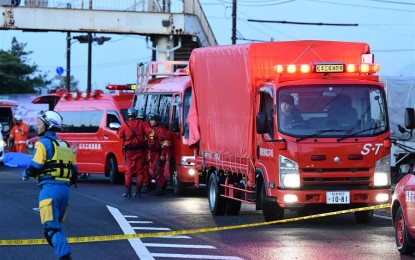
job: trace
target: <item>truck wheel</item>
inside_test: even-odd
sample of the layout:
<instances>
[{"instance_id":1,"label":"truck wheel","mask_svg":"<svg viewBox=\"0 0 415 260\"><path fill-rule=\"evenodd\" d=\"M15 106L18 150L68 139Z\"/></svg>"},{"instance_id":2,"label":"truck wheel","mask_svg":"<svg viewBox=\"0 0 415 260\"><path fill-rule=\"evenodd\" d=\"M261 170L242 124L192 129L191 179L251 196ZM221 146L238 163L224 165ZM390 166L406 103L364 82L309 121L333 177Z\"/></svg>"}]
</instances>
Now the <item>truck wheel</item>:
<instances>
[{"instance_id":1,"label":"truck wheel","mask_svg":"<svg viewBox=\"0 0 415 260\"><path fill-rule=\"evenodd\" d=\"M120 178L119 176L117 163L114 157L109 157L106 163L105 170L106 176L109 176L109 180L111 184L116 184L118 183Z\"/></svg>"},{"instance_id":2,"label":"truck wheel","mask_svg":"<svg viewBox=\"0 0 415 260\"><path fill-rule=\"evenodd\" d=\"M178 176L177 170L175 170L174 169L172 178L173 186L173 190L176 195L184 195L186 192L186 185L182 184Z\"/></svg>"},{"instance_id":3,"label":"truck wheel","mask_svg":"<svg viewBox=\"0 0 415 260\"><path fill-rule=\"evenodd\" d=\"M208 194L209 206L210 210L213 215L224 215L225 212L227 207L227 202L226 198L220 196L220 187L215 174L212 174L209 179L208 188Z\"/></svg>"},{"instance_id":4,"label":"truck wheel","mask_svg":"<svg viewBox=\"0 0 415 260\"><path fill-rule=\"evenodd\" d=\"M266 194L266 187L265 180L262 184L261 193L261 201L263 214L265 221L272 221L279 220L283 219L284 213L284 209L279 206L277 202L271 200Z\"/></svg>"},{"instance_id":5,"label":"truck wheel","mask_svg":"<svg viewBox=\"0 0 415 260\"><path fill-rule=\"evenodd\" d=\"M368 210L366 211L359 211L355 212L355 218L358 223L370 223L373 217L374 211L375 210Z\"/></svg>"},{"instance_id":6,"label":"truck wheel","mask_svg":"<svg viewBox=\"0 0 415 260\"><path fill-rule=\"evenodd\" d=\"M228 199L228 204L226 210L226 215L239 215L239 214L241 207L241 201L234 200L232 199ZM241 198L241 194L238 192L239 193L235 193L234 197L239 199Z\"/></svg>"},{"instance_id":7,"label":"truck wheel","mask_svg":"<svg viewBox=\"0 0 415 260\"><path fill-rule=\"evenodd\" d=\"M395 230L395 239L398 251L403 254L413 254L415 251L415 246L411 245L411 241L413 242L414 238L411 237L409 233L407 225L404 217L403 212L401 207L399 207L396 214L394 226Z\"/></svg>"}]
</instances>

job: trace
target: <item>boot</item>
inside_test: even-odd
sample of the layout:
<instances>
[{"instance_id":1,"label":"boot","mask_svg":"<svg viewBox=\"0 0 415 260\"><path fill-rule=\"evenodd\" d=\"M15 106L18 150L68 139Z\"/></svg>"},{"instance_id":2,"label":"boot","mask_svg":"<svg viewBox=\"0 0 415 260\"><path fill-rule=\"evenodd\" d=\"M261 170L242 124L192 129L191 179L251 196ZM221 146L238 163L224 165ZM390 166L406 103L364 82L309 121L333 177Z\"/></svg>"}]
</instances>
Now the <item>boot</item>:
<instances>
[{"instance_id":1,"label":"boot","mask_svg":"<svg viewBox=\"0 0 415 260\"><path fill-rule=\"evenodd\" d=\"M161 187L157 187L152 193L149 194L153 195L157 195L156 196L160 195L164 195L164 192L162 188Z\"/></svg>"},{"instance_id":2,"label":"boot","mask_svg":"<svg viewBox=\"0 0 415 260\"><path fill-rule=\"evenodd\" d=\"M137 186L136 189L135 193L133 195L135 198L138 194L139 199L141 196L142 186Z\"/></svg>"},{"instance_id":3,"label":"boot","mask_svg":"<svg viewBox=\"0 0 415 260\"><path fill-rule=\"evenodd\" d=\"M126 191L125 192L122 196L128 198L132 197L131 196L131 187L126 187Z\"/></svg>"},{"instance_id":4,"label":"boot","mask_svg":"<svg viewBox=\"0 0 415 260\"><path fill-rule=\"evenodd\" d=\"M143 185L141 192L142 194L146 194L149 193L149 189L148 189L147 185Z\"/></svg>"}]
</instances>

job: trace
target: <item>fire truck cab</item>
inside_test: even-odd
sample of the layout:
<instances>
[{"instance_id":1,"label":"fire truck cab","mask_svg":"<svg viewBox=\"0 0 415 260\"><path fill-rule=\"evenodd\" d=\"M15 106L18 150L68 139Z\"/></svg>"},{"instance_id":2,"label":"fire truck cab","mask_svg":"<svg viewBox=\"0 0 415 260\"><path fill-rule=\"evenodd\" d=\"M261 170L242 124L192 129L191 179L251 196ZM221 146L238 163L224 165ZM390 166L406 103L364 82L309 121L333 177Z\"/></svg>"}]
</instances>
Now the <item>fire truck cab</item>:
<instances>
[{"instance_id":1,"label":"fire truck cab","mask_svg":"<svg viewBox=\"0 0 415 260\"><path fill-rule=\"evenodd\" d=\"M144 111L146 116L155 113L159 114L161 118L161 124L171 132L172 149L168 159L167 169L165 170L166 180L171 180L175 194L184 194L187 188L195 183L195 172L194 163L189 161L195 158L193 148L187 145L189 129L186 121L190 106L192 90L191 80L186 70L189 62L179 61L157 61L138 65L138 71L137 86L133 104L136 109Z\"/></svg>"},{"instance_id":2,"label":"fire truck cab","mask_svg":"<svg viewBox=\"0 0 415 260\"><path fill-rule=\"evenodd\" d=\"M68 142L76 153L77 162L79 173L84 174L103 174L110 179L110 184L122 183L125 170L124 157L122 151L123 142L116 134L118 129L127 119L127 111L131 106L134 94L134 91L129 91L129 86L125 85L116 87L110 84L107 89L115 91L116 93L106 94L101 90L95 90L92 92L83 93L79 92L75 93L69 93L64 89L60 90L55 94L51 94L39 97L32 101L32 103L45 103L49 104L49 109L59 112L63 118L63 131L57 134L59 137Z\"/></svg>"}]
</instances>

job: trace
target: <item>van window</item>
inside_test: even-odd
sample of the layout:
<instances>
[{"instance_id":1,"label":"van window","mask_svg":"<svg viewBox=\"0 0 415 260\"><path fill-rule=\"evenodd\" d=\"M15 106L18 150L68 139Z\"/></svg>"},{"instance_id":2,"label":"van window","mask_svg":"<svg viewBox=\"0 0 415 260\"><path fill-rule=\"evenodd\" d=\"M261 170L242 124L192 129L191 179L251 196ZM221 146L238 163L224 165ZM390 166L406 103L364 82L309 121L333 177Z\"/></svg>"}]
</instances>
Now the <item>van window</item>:
<instances>
[{"instance_id":1,"label":"van window","mask_svg":"<svg viewBox=\"0 0 415 260\"><path fill-rule=\"evenodd\" d=\"M142 110L145 111L146 105L146 99L147 95L143 94L138 94L140 95L135 95L133 103L135 105L133 105L137 110L138 111Z\"/></svg>"},{"instance_id":2,"label":"van window","mask_svg":"<svg viewBox=\"0 0 415 260\"><path fill-rule=\"evenodd\" d=\"M168 128L169 122L170 112L172 100L172 95L161 95L160 98L159 108L159 112L158 112L161 118L161 124Z\"/></svg>"},{"instance_id":3,"label":"van window","mask_svg":"<svg viewBox=\"0 0 415 260\"><path fill-rule=\"evenodd\" d=\"M148 118L150 114L157 113L158 113L158 109L159 99L160 96L158 94L154 95L153 94L149 94L148 96L147 94L147 100L145 112L146 114L146 118Z\"/></svg>"},{"instance_id":4,"label":"van window","mask_svg":"<svg viewBox=\"0 0 415 260\"><path fill-rule=\"evenodd\" d=\"M63 132L70 133L94 133L98 131L99 127L104 111L57 111L62 115L63 121Z\"/></svg>"},{"instance_id":5,"label":"van window","mask_svg":"<svg viewBox=\"0 0 415 260\"><path fill-rule=\"evenodd\" d=\"M106 124L107 128L109 128L109 124L114 122L117 123L121 124L119 117L117 112L113 110L109 110L111 111L107 111L107 120Z\"/></svg>"},{"instance_id":6,"label":"van window","mask_svg":"<svg viewBox=\"0 0 415 260\"><path fill-rule=\"evenodd\" d=\"M190 107L192 96L191 97L192 92L192 88L190 87L186 89L184 93L183 104L183 121L184 129L183 134L186 139L190 138L189 137L189 127L187 124L187 119Z\"/></svg>"}]
</instances>

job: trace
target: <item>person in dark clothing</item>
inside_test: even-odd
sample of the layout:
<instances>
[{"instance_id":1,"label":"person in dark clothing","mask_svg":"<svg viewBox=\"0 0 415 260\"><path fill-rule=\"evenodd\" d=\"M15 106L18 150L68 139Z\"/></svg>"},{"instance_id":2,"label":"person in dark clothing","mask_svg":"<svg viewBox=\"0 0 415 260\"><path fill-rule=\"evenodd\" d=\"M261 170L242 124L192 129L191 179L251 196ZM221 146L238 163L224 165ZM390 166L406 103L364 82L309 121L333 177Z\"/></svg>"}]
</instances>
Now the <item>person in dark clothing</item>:
<instances>
[{"instance_id":1,"label":"person in dark clothing","mask_svg":"<svg viewBox=\"0 0 415 260\"><path fill-rule=\"evenodd\" d=\"M294 107L294 100L293 96L289 95L285 95L287 96L283 96L280 102L281 116L282 127L286 128L290 128L290 126L303 123L304 121L299 110Z\"/></svg>"}]
</instances>

